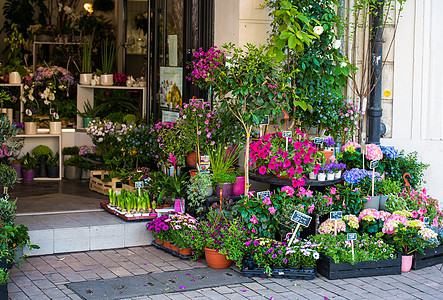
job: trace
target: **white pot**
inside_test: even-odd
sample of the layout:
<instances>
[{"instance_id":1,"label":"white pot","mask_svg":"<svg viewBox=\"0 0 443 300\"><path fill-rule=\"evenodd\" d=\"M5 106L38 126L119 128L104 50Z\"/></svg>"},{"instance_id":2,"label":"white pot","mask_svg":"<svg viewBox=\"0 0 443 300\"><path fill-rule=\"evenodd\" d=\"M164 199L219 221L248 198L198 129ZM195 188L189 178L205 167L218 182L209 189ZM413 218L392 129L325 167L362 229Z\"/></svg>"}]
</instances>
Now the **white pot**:
<instances>
[{"instance_id":1,"label":"white pot","mask_svg":"<svg viewBox=\"0 0 443 300\"><path fill-rule=\"evenodd\" d=\"M326 179L326 174L324 173L318 173L317 177L318 181L325 181Z\"/></svg>"},{"instance_id":2,"label":"white pot","mask_svg":"<svg viewBox=\"0 0 443 300\"><path fill-rule=\"evenodd\" d=\"M20 84L21 82L21 77L19 73L17 72L12 72L10 73L9 74L9 83L12 84Z\"/></svg>"},{"instance_id":3,"label":"white pot","mask_svg":"<svg viewBox=\"0 0 443 300\"><path fill-rule=\"evenodd\" d=\"M79 79L79 83L82 85L90 85L92 78L92 73L81 73Z\"/></svg>"},{"instance_id":4,"label":"white pot","mask_svg":"<svg viewBox=\"0 0 443 300\"><path fill-rule=\"evenodd\" d=\"M310 180L314 180L318 177L317 176L314 172L310 172L309 174L309 178Z\"/></svg>"},{"instance_id":5,"label":"white pot","mask_svg":"<svg viewBox=\"0 0 443 300\"><path fill-rule=\"evenodd\" d=\"M104 86L112 86L114 82L113 78L113 74L102 74L100 77L100 84Z\"/></svg>"},{"instance_id":6,"label":"white pot","mask_svg":"<svg viewBox=\"0 0 443 300\"><path fill-rule=\"evenodd\" d=\"M136 213L132 215L135 217L141 217L142 215L142 213Z\"/></svg>"},{"instance_id":7,"label":"white pot","mask_svg":"<svg viewBox=\"0 0 443 300\"><path fill-rule=\"evenodd\" d=\"M134 214L130 213L126 213L125 216L128 217L134 217Z\"/></svg>"},{"instance_id":8,"label":"white pot","mask_svg":"<svg viewBox=\"0 0 443 300\"><path fill-rule=\"evenodd\" d=\"M341 177L341 171L339 171L335 173L335 179L340 179Z\"/></svg>"},{"instance_id":9,"label":"white pot","mask_svg":"<svg viewBox=\"0 0 443 300\"><path fill-rule=\"evenodd\" d=\"M60 122L50 122L49 125L49 133L52 134L61 134L62 132L62 123Z\"/></svg>"},{"instance_id":10,"label":"white pot","mask_svg":"<svg viewBox=\"0 0 443 300\"><path fill-rule=\"evenodd\" d=\"M37 126L38 128L37 122L25 122L24 125L25 130L25 134L37 134Z\"/></svg>"},{"instance_id":11,"label":"white pot","mask_svg":"<svg viewBox=\"0 0 443 300\"><path fill-rule=\"evenodd\" d=\"M335 176L335 174L333 173L328 173L327 176L327 180L334 180Z\"/></svg>"}]
</instances>

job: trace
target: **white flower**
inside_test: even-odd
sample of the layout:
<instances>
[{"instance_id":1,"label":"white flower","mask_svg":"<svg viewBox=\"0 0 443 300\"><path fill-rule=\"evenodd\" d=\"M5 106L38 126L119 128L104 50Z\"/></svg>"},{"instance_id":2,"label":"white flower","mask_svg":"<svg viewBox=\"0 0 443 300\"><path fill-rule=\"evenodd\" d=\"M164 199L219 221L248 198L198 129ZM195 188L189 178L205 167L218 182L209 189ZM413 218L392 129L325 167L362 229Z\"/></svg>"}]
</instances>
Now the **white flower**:
<instances>
[{"instance_id":1,"label":"white flower","mask_svg":"<svg viewBox=\"0 0 443 300\"><path fill-rule=\"evenodd\" d=\"M58 113L54 112L53 114L53 118L57 120L59 119L59 117Z\"/></svg>"},{"instance_id":2,"label":"white flower","mask_svg":"<svg viewBox=\"0 0 443 300\"><path fill-rule=\"evenodd\" d=\"M319 259L319 253L315 251L313 254L313 258L315 259Z\"/></svg>"},{"instance_id":3,"label":"white flower","mask_svg":"<svg viewBox=\"0 0 443 300\"><path fill-rule=\"evenodd\" d=\"M45 100L44 103L45 105L49 105L51 103L47 100Z\"/></svg>"},{"instance_id":4,"label":"white flower","mask_svg":"<svg viewBox=\"0 0 443 300\"><path fill-rule=\"evenodd\" d=\"M50 93L49 96L49 100L53 101L54 99L55 101L55 97L54 93Z\"/></svg>"},{"instance_id":5,"label":"white flower","mask_svg":"<svg viewBox=\"0 0 443 300\"><path fill-rule=\"evenodd\" d=\"M33 95L31 93L28 97L30 101L34 101L35 99Z\"/></svg>"},{"instance_id":6,"label":"white flower","mask_svg":"<svg viewBox=\"0 0 443 300\"><path fill-rule=\"evenodd\" d=\"M313 29L315 34L320 35L323 33L324 29L322 26L315 26Z\"/></svg>"},{"instance_id":7,"label":"white flower","mask_svg":"<svg viewBox=\"0 0 443 300\"><path fill-rule=\"evenodd\" d=\"M333 46L334 49L339 49L341 46L341 40L335 40Z\"/></svg>"},{"instance_id":8,"label":"white flower","mask_svg":"<svg viewBox=\"0 0 443 300\"><path fill-rule=\"evenodd\" d=\"M342 62L340 65L340 67L344 68L348 65L347 64L346 62Z\"/></svg>"},{"instance_id":9,"label":"white flower","mask_svg":"<svg viewBox=\"0 0 443 300\"><path fill-rule=\"evenodd\" d=\"M71 14L72 12L72 8L71 8L68 6L64 6L63 9L66 14Z\"/></svg>"},{"instance_id":10,"label":"white flower","mask_svg":"<svg viewBox=\"0 0 443 300\"><path fill-rule=\"evenodd\" d=\"M26 109L25 112L27 116L32 116L32 111L30 109Z\"/></svg>"}]
</instances>

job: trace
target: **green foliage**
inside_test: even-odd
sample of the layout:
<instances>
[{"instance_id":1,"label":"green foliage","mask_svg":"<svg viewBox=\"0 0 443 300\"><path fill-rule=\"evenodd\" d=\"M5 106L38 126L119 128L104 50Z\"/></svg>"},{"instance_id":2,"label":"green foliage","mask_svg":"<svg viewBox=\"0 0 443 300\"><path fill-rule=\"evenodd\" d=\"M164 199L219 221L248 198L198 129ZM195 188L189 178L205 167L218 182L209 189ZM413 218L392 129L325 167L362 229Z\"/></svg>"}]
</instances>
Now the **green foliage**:
<instances>
[{"instance_id":1,"label":"green foliage","mask_svg":"<svg viewBox=\"0 0 443 300\"><path fill-rule=\"evenodd\" d=\"M82 73L91 73L92 69L91 70L91 66L92 46L92 39L88 39L90 40L85 41L83 45L83 49L82 68Z\"/></svg>"},{"instance_id":2,"label":"green foliage","mask_svg":"<svg viewBox=\"0 0 443 300\"><path fill-rule=\"evenodd\" d=\"M213 179L214 185L217 184L230 183L234 183L236 179L236 175L233 173L227 173L223 174L214 174Z\"/></svg>"},{"instance_id":3,"label":"green foliage","mask_svg":"<svg viewBox=\"0 0 443 300\"><path fill-rule=\"evenodd\" d=\"M189 174L190 173L184 172L179 176L178 177L175 173L174 176L170 176L166 177L166 180L164 188L167 190L167 194L171 196L173 200L174 199L183 199L186 193L186 188L188 184L188 180Z\"/></svg>"},{"instance_id":4,"label":"green foliage","mask_svg":"<svg viewBox=\"0 0 443 300\"><path fill-rule=\"evenodd\" d=\"M48 157L46 164L50 167L54 167L59 166L59 152L54 153L56 154L50 154Z\"/></svg>"},{"instance_id":5,"label":"green foliage","mask_svg":"<svg viewBox=\"0 0 443 300\"><path fill-rule=\"evenodd\" d=\"M17 181L18 180L16 171L13 167L7 164L0 163L0 184L4 187L13 187Z\"/></svg>"},{"instance_id":6,"label":"green foliage","mask_svg":"<svg viewBox=\"0 0 443 300\"><path fill-rule=\"evenodd\" d=\"M78 156L74 156L69 158L63 162L64 166L75 166L80 167L82 162Z\"/></svg>"},{"instance_id":7,"label":"green foliage","mask_svg":"<svg viewBox=\"0 0 443 300\"><path fill-rule=\"evenodd\" d=\"M106 38L102 45L101 51L102 65L102 71L106 74L110 74L112 71L115 58L115 41L108 42L108 38L107 40Z\"/></svg>"},{"instance_id":8,"label":"green foliage","mask_svg":"<svg viewBox=\"0 0 443 300\"><path fill-rule=\"evenodd\" d=\"M114 111L116 112L113 112L108 115L107 115L105 119L109 121L114 123L115 124L122 124L123 122L124 116L125 118L125 113L118 111Z\"/></svg>"},{"instance_id":9,"label":"green foliage","mask_svg":"<svg viewBox=\"0 0 443 300\"><path fill-rule=\"evenodd\" d=\"M197 172L195 176L190 176L190 182L187 188L187 195L188 205L190 208L194 208L197 214L201 213L204 209L203 206L205 202L205 197L207 190L212 184L212 174L206 173Z\"/></svg>"},{"instance_id":10,"label":"green foliage","mask_svg":"<svg viewBox=\"0 0 443 300\"><path fill-rule=\"evenodd\" d=\"M38 159L41 157L39 156L44 156L42 155L48 156L53 154L53 152L48 146L44 145L40 145L36 147L32 150L33 155Z\"/></svg>"},{"instance_id":11,"label":"green foliage","mask_svg":"<svg viewBox=\"0 0 443 300\"><path fill-rule=\"evenodd\" d=\"M12 137L13 137L18 134L19 130L16 126L11 123L8 118L6 114L1 114L0 117L0 144L5 144L3 143L11 142Z\"/></svg>"},{"instance_id":12,"label":"green foliage","mask_svg":"<svg viewBox=\"0 0 443 300\"><path fill-rule=\"evenodd\" d=\"M414 151L405 155L404 150L400 151L399 158L387 160L385 164L385 178L400 183L402 188L405 187L405 183L403 179L403 173L409 173L411 177L407 177L410 184L413 189L419 189L424 182L424 172L430 165L419 161L418 156L418 152Z\"/></svg>"},{"instance_id":13,"label":"green foliage","mask_svg":"<svg viewBox=\"0 0 443 300\"><path fill-rule=\"evenodd\" d=\"M77 146L74 146L70 147L64 147L62 150L62 155L78 155L79 153L79 148Z\"/></svg>"},{"instance_id":14,"label":"green foliage","mask_svg":"<svg viewBox=\"0 0 443 300\"><path fill-rule=\"evenodd\" d=\"M352 258L351 242L347 240L347 234L339 234L335 235L332 233L322 235L318 235L311 237L311 241L320 245L318 251L332 258L335 263L352 263L364 261L376 261L396 258L395 249L392 245L385 243L382 239L366 234L358 235L356 240L354 242L354 261Z\"/></svg>"},{"instance_id":15,"label":"green foliage","mask_svg":"<svg viewBox=\"0 0 443 300\"><path fill-rule=\"evenodd\" d=\"M99 117L104 118L110 114L114 112L121 112L125 115L126 114L131 114L140 115L142 106L142 93L138 90L131 90L129 91L125 90L97 89L94 94L94 107L96 115L95 117Z\"/></svg>"},{"instance_id":16,"label":"green foliage","mask_svg":"<svg viewBox=\"0 0 443 300\"><path fill-rule=\"evenodd\" d=\"M386 195L397 194L401 191L401 187L399 182L395 181L393 181L390 179L386 179L384 180L376 181L375 183L375 187L377 191L380 195Z\"/></svg>"},{"instance_id":17,"label":"green foliage","mask_svg":"<svg viewBox=\"0 0 443 300\"><path fill-rule=\"evenodd\" d=\"M16 215L16 201L18 200L12 201L6 199L4 200L0 200L0 220L1 224L6 224L13 225L15 221Z\"/></svg>"},{"instance_id":18,"label":"green foliage","mask_svg":"<svg viewBox=\"0 0 443 300\"><path fill-rule=\"evenodd\" d=\"M238 119L227 109L223 110L215 110L215 115L217 126L213 139L215 142L215 144L220 144L229 146L237 144L241 147L244 146L245 140L245 134L242 125Z\"/></svg>"},{"instance_id":19,"label":"green foliage","mask_svg":"<svg viewBox=\"0 0 443 300\"><path fill-rule=\"evenodd\" d=\"M28 170L35 169L37 165L38 161L36 157L32 155L29 152L24 155L22 165L22 169Z\"/></svg>"},{"instance_id":20,"label":"green foliage","mask_svg":"<svg viewBox=\"0 0 443 300\"><path fill-rule=\"evenodd\" d=\"M10 271L6 268L0 268L0 284L7 284L7 283L9 279L9 275Z\"/></svg>"},{"instance_id":21,"label":"green foliage","mask_svg":"<svg viewBox=\"0 0 443 300\"><path fill-rule=\"evenodd\" d=\"M126 114L123 119L123 123L127 124L130 125L128 124L136 125L136 124L139 120L139 119L136 115L132 114Z\"/></svg>"},{"instance_id":22,"label":"green foliage","mask_svg":"<svg viewBox=\"0 0 443 300\"><path fill-rule=\"evenodd\" d=\"M80 110L77 110L77 114L83 118L92 118L96 117L96 109L92 107L91 103L88 101L86 101L83 106L83 112L80 112Z\"/></svg>"},{"instance_id":23,"label":"green foliage","mask_svg":"<svg viewBox=\"0 0 443 300\"><path fill-rule=\"evenodd\" d=\"M218 146L212 147L208 147L206 152L209 154L211 165L211 169L215 177L224 174L233 173L232 169L235 163L239 157L240 150L238 146L234 146L228 147L221 144L216 145Z\"/></svg>"}]
</instances>

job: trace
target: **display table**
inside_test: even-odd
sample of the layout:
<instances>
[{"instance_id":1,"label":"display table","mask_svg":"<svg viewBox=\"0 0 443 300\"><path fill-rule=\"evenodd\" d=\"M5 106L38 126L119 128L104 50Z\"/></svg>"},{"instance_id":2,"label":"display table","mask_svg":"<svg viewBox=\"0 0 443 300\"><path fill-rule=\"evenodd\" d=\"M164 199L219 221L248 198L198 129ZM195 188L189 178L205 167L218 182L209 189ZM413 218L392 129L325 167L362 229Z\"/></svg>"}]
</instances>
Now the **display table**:
<instances>
[{"instance_id":1,"label":"display table","mask_svg":"<svg viewBox=\"0 0 443 300\"><path fill-rule=\"evenodd\" d=\"M59 152L59 176L56 178L40 177L36 177L35 180L62 180L62 157L61 153L62 145L62 138L61 134L38 133L33 135L25 134L19 134L14 138L21 138L25 139L24 143L24 147L22 149L22 153L31 152L32 149L41 144L46 145L51 148L54 153Z\"/></svg>"},{"instance_id":2,"label":"display table","mask_svg":"<svg viewBox=\"0 0 443 300\"><path fill-rule=\"evenodd\" d=\"M77 108L82 111L85 103L89 102L93 108L94 106L94 89L102 89L125 90L142 90L142 116L146 118L147 96L147 87L138 87L116 86L104 86L98 85L94 86L90 85L83 85L77 84ZM77 129L83 128L82 118L77 113Z\"/></svg>"}]
</instances>

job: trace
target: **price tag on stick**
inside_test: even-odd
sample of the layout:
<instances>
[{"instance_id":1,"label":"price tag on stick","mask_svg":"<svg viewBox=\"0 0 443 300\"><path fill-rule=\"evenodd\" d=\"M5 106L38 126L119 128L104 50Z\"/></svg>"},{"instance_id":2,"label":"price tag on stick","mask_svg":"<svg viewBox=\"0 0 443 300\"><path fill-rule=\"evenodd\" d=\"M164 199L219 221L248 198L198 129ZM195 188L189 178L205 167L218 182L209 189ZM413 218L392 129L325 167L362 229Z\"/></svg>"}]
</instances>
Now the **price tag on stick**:
<instances>
[{"instance_id":1,"label":"price tag on stick","mask_svg":"<svg viewBox=\"0 0 443 300\"><path fill-rule=\"evenodd\" d=\"M295 229L292 233L291 239L290 240L288 244L288 248L291 245L301 225L305 227L308 227L312 219L312 217L298 211L294 211L293 216L292 214L291 220L296 223L297 223L297 225Z\"/></svg>"},{"instance_id":2,"label":"price tag on stick","mask_svg":"<svg viewBox=\"0 0 443 300\"><path fill-rule=\"evenodd\" d=\"M291 138L292 138L292 131L283 131L282 133L282 137L284 137L286 141L286 151L288 151L288 139Z\"/></svg>"},{"instance_id":3,"label":"price tag on stick","mask_svg":"<svg viewBox=\"0 0 443 300\"><path fill-rule=\"evenodd\" d=\"M257 198L261 199L262 200L267 197L270 197L270 191L260 191L262 192L257 192Z\"/></svg>"},{"instance_id":4,"label":"price tag on stick","mask_svg":"<svg viewBox=\"0 0 443 300\"><path fill-rule=\"evenodd\" d=\"M351 241L352 253L352 259L354 262L354 240L357 240L357 234L355 233L348 233L347 236L347 240Z\"/></svg>"},{"instance_id":5,"label":"price tag on stick","mask_svg":"<svg viewBox=\"0 0 443 300\"><path fill-rule=\"evenodd\" d=\"M330 219L333 220L334 220L334 235L337 235L337 221L342 219L342 211L332 211L334 212L330 212Z\"/></svg>"},{"instance_id":6,"label":"price tag on stick","mask_svg":"<svg viewBox=\"0 0 443 300\"><path fill-rule=\"evenodd\" d=\"M423 222L424 224L428 225L429 223L429 217L424 217Z\"/></svg>"},{"instance_id":7,"label":"price tag on stick","mask_svg":"<svg viewBox=\"0 0 443 300\"><path fill-rule=\"evenodd\" d=\"M370 162L370 167L372 170L372 197L374 197L374 193L375 179L375 170L379 165L379 161L377 160L375 160Z\"/></svg>"},{"instance_id":8,"label":"price tag on stick","mask_svg":"<svg viewBox=\"0 0 443 300\"><path fill-rule=\"evenodd\" d=\"M138 196L141 196L141 188L143 187L143 183L145 182L142 181L136 181L135 184L135 188L138 189Z\"/></svg>"},{"instance_id":9,"label":"price tag on stick","mask_svg":"<svg viewBox=\"0 0 443 300\"><path fill-rule=\"evenodd\" d=\"M314 144L319 145L321 145L323 143L323 139L319 137L315 137L314 140Z\"/></svg>"}]
</instances>

